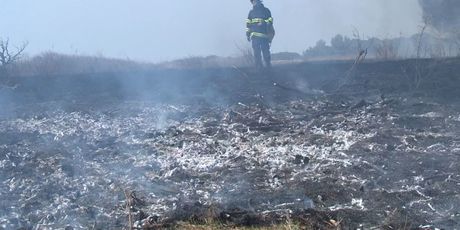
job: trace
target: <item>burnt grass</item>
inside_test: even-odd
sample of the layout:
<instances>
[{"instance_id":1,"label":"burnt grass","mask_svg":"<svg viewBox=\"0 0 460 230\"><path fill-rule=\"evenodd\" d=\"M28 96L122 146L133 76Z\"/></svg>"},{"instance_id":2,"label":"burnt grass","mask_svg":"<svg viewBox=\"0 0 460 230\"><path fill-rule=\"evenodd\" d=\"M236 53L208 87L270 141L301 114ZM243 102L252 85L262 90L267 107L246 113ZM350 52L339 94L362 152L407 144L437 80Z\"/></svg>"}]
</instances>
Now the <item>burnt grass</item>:
<instances>
[{"instance_id":1,"label":"burnt grass","mask_svg":"<svg viewBox=\"0 0 460 230\"><path fill-rule=\"evenodd\" d=\"M70 76L34 76L3 79L9 85L0 89L0 229L66 228L71 229L113 229L128 228L130 214L133 226L146 229L172 228L181 220L203 225L213 220L224 226L268 226L290 221L310 229L460 229L460 90L460 59L425 59L421 60L367 61L355 66L348 61L300 63L275 66L272 70L256 71L249 68L230 68L171 70L159 69L145 72L105 73Z\"/></svg>"}]
</instances>

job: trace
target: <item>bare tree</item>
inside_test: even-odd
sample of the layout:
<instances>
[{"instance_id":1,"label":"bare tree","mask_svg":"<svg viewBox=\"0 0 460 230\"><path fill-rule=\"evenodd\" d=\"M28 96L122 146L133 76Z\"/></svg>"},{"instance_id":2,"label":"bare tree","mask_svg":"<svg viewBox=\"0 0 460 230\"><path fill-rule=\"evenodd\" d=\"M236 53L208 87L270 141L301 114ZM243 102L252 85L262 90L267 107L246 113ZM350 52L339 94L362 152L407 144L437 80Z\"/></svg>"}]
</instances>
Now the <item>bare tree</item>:
<instances>
[{"instance_id":1,"label":"bare tree","mask_svg":"<svg viewBox=\"0 0 460 230\"><path fill-rule=\"evenodd\" d=\"M13 51L11 47L8 39L3 40L5 39L0 38L0 89L4 88L5 87L16 88L16 83L12 82L8 72L8 67L13 64L20 60L23 56L23 54L28 44L27 42L24 42L21 46L17 47L15 47Z\"/></svg>"},{"instance_id":2,"label":"bare tree","mask_svg":"<svg viewBox=\"0 0 460 230\"><path fill-rule=\"evenodd\" d=\"M0 70L5 71L6 67L16 62L21 59L26 48L28 44L29 43L25 42L20 46L16 47L14 51L11 50L11 47L9 43L9 39L5 39L0 39Z\"/></svg>"}]
</instances>

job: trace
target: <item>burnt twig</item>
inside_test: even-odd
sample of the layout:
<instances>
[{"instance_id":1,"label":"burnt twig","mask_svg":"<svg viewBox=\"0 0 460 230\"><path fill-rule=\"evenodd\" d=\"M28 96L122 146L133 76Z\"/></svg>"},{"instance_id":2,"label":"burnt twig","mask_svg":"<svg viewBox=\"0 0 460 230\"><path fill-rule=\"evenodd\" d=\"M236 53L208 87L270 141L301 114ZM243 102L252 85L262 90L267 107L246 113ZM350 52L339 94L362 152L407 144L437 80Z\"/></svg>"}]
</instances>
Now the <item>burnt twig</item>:
<instances>
[{"instance_id":1,"label":"burnt twig","mask_svg":"<svg viewBox=\"0 0 460 230\"><path fill-rule=\"evenodd\" d=\"M133 230L133 224L131 208L133 202L132 201L132 195L133 193L127 190L124 191L124 192L126 200L126 210L128 214L129 228L129 230Z\"/></svg>"}]
</instances>

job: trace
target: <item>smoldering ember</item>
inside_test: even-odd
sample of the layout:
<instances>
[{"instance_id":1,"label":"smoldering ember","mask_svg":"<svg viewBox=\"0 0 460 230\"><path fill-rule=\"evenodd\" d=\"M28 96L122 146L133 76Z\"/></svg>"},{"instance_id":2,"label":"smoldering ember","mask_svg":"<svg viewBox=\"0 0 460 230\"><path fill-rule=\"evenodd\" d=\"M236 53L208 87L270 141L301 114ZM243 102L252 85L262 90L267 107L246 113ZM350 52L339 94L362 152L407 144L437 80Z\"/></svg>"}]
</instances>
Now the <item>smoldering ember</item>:
<instances>
[{"instance_id":1,"label":"smoldering ember","mask_svg":"<svg viewBox=\"0 0 460 230\"><path fill-rule=\"evenodd\" d=\"M357 65L350 61L320 62L278 65L270 72L255 72L251 69L228 68L175 70L152 70L140 72L53 76L15 77L0 90L0 229L89 229L168 228L182 221L204 222L211 219L228 226L266 226L292 221L313 229L460 229L460 90L460 59L437 59L382 61L367 61Z\"/></svg>"}]
</instances>

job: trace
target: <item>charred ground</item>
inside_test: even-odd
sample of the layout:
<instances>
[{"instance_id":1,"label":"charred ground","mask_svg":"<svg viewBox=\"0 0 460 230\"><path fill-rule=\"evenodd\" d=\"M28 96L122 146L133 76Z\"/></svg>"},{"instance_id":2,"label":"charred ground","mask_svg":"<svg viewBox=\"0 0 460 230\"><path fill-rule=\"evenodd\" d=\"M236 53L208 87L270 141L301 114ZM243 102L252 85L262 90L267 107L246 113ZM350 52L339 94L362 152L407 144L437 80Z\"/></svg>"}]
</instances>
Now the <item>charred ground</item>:
<instances>
[{"instance_id":1,"label":"charred ground","mask_svg":"<svg viewBox=\"0 0 460 230\"><path fill-rule=\"evenodd\" d=\"M268 225L290 219L315 229L399 228L404 229L433 228L458 229L460 224L460 146L459 131L460 124L459 87L460 59L427 60L371 61L353 66L352 62L318 62L276 66L272 71L258 72L248 69L230 68L175 70L67 76L39 76L8 79L9 86L1 89L0 151L1 185L0 227L5 229L25 227L122 228L128 225L126 202L130 201L133 224L146 227L171 226L178 220L192 220L199 223L213 218L229 225Z\"/></svg>"}]
</instances>

